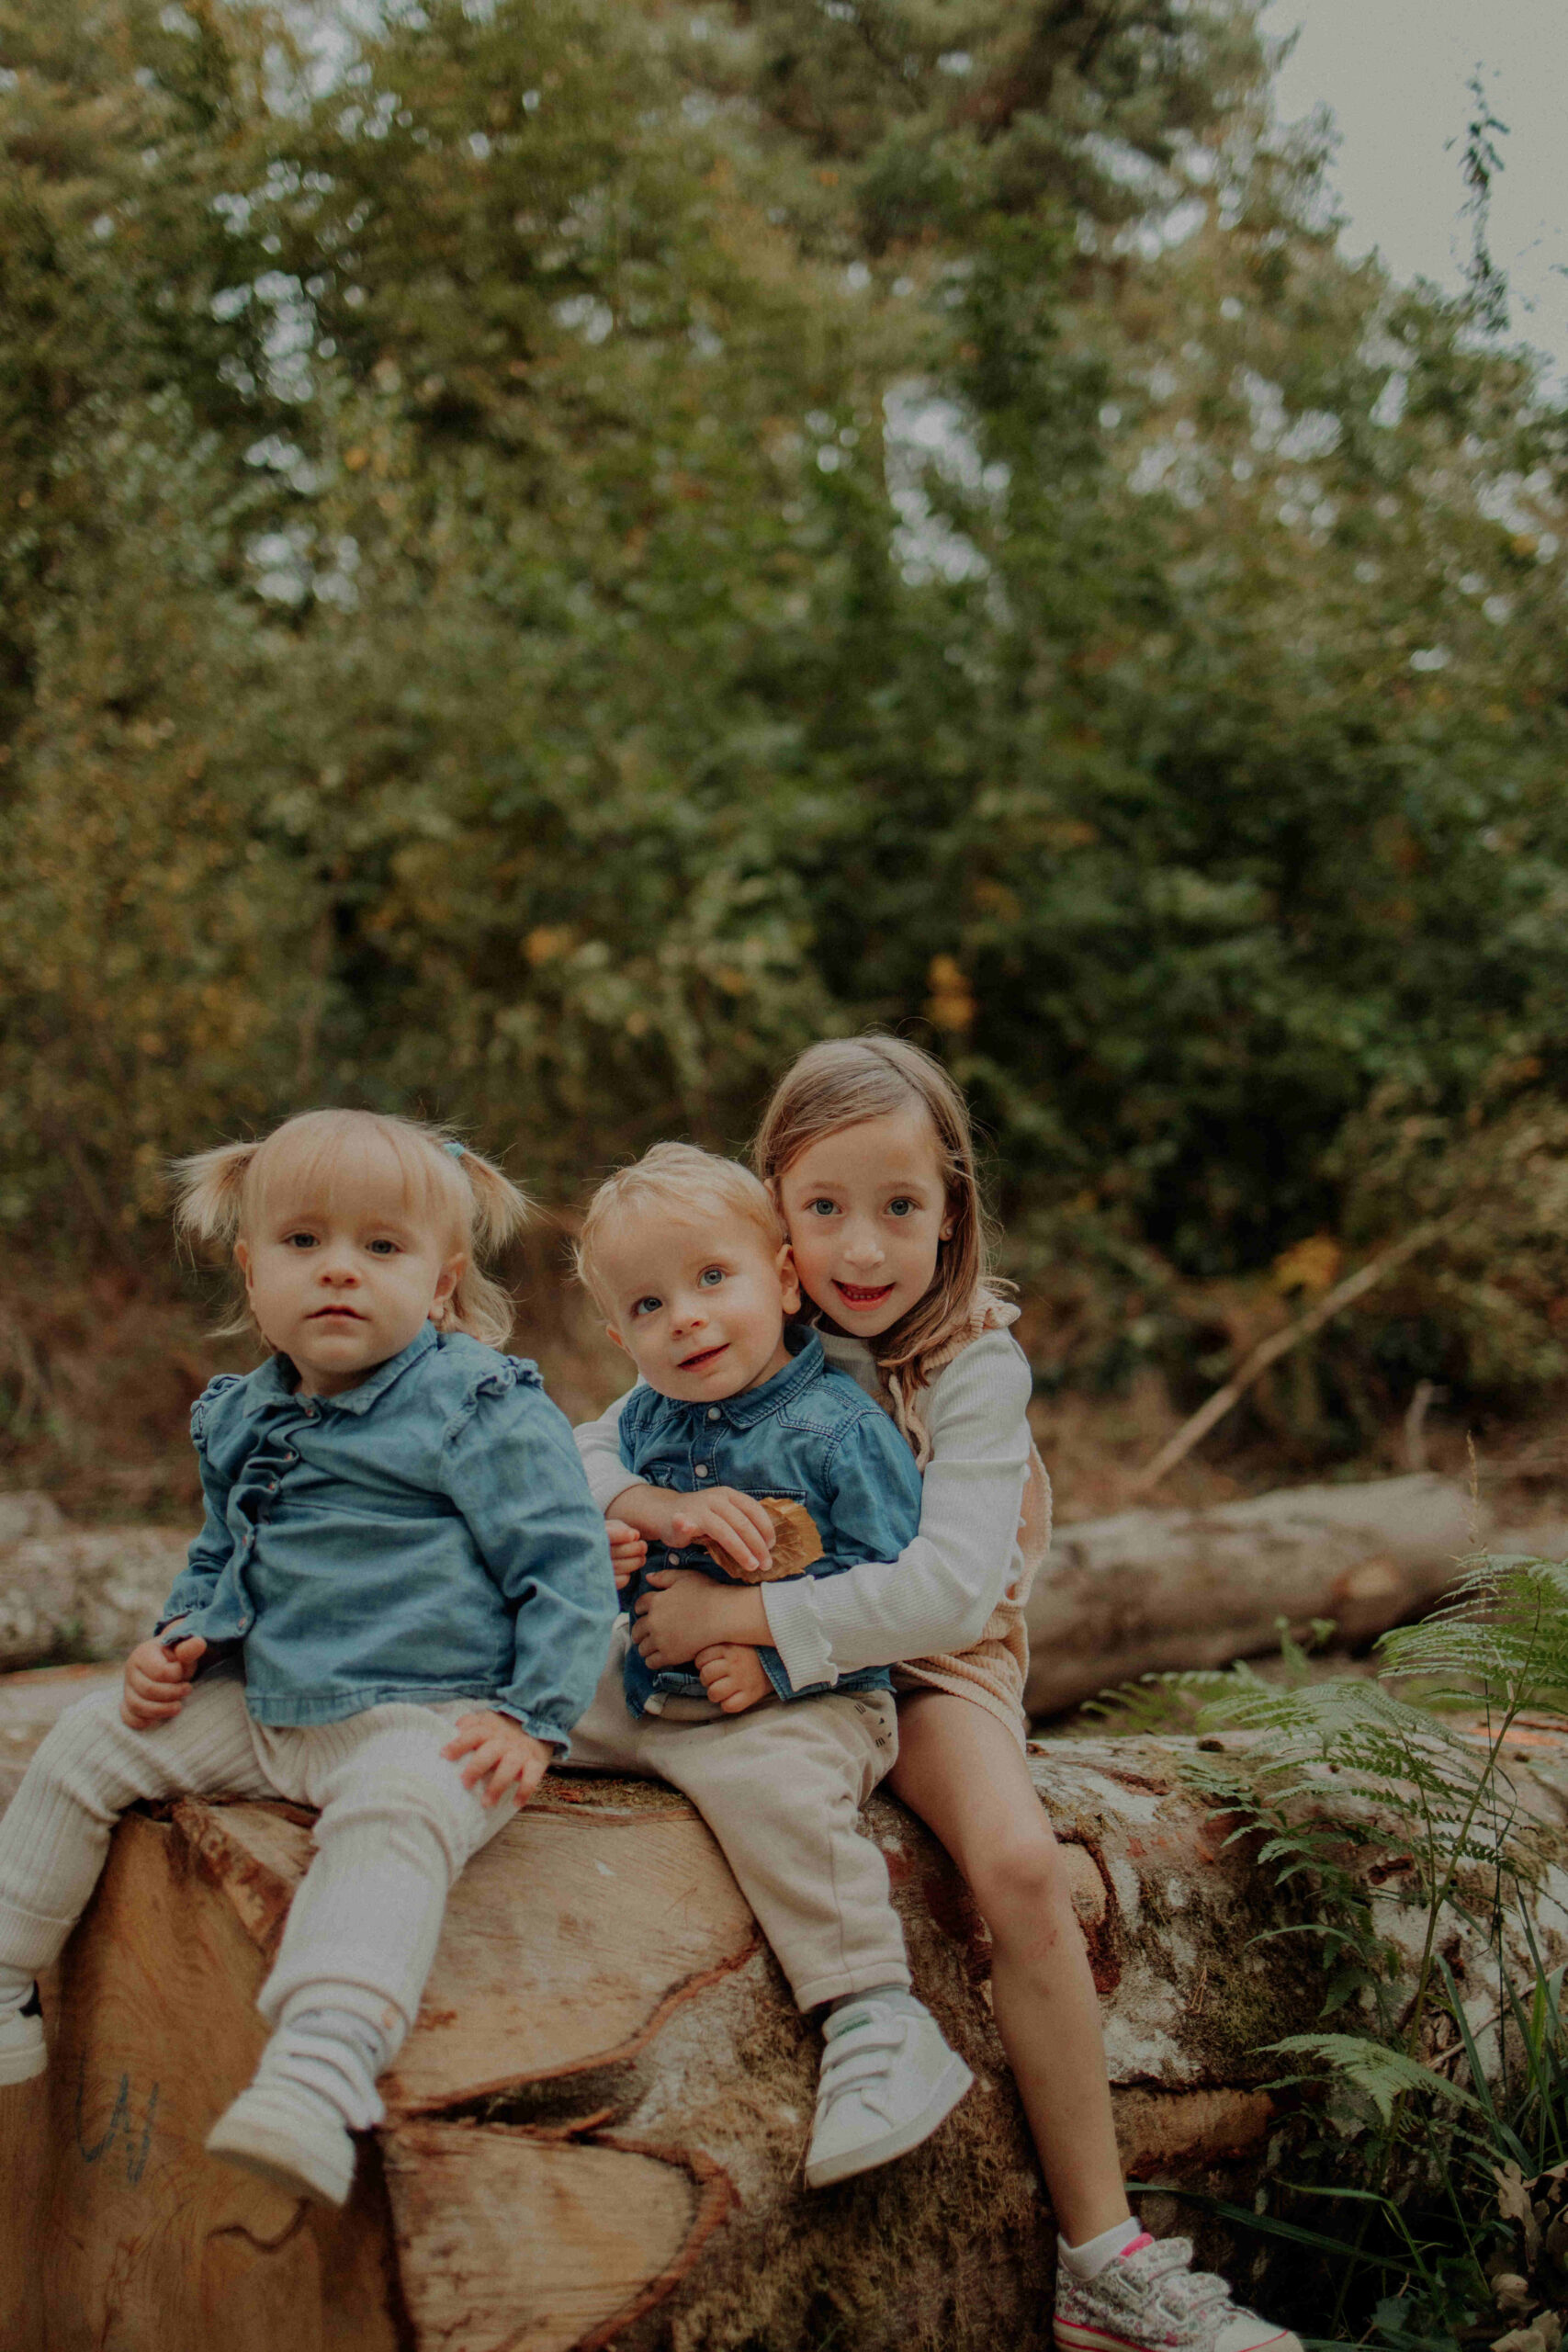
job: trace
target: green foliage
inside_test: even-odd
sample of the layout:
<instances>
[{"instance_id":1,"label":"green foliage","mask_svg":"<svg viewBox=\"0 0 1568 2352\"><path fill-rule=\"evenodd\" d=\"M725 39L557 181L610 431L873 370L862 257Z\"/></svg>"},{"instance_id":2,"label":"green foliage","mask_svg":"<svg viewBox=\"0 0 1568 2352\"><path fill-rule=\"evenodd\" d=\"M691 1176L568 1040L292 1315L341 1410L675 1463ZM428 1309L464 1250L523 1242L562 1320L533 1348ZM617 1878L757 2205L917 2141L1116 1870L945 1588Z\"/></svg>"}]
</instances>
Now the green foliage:
<instances>
[{"instance_id":1,"label":"green foliage","mask_svg":"<svg viewBox=\"0 0 1568 2352\"><path fill-rule=\"evenodd\" d=\"M1230 2219L1288 2250L1314 2320L1334 2293L1333 2327L1390 2352L1486 2340L1544 2306L1549 2335L1568 2312L1568 2221L1552 2237L1540 2224L1555 2214L1568 2170L1568 2029L1562 2014L1562 1970L1542 1960L1530 1905L1545 1857L1534 1816L1521 1808L1506 1767L1508 1736L1521 1715L1568 1724L1568 1562L1481 1561L1433 1618L1383 1636L1380 1677L1270 1690L1248 1670L1218 1678L1190 1776L1285 1891L1296 1916L1274 1932L1319 1939L1325 1968L1325 2015L1344 2022L1271 2044L1273 2054L1311 2062L1278 2083L1310 2094L1288 2133L1292 2147L1257 2214L1226 2208ZM1472 1970L1457 1982L1454 1929L1489 1941L1499 2008L1480 2018L1488 1983ZM1517 2308L1494 2300L1494 2281L1517 2275Z\"/></svg>"},{"instance_id":2,"label":"green foliage","mask_svg":"<svg viewBox=\"0 0 1568 2352\"><path fill-rule=\"evenodd\" d=\"M0 6L0 828L5 982L18 1012L0 1047L0 1214L17 1236L138 1255L160 1156L322 1094L419 1105L472 1123L558 1196L660 1131L738 1144L773 1069L811 1035L877 1019L939 1043L988 1123L1020 1270L1090 1295L1062 1371L1113 1368L1134 1343L1192 1351L1175 1285L1257 1269L1316 1227L1360 1247L1403 1228L1416 1190L1476 1204L1445 1255L1366 1324L1351 1384L1402 1397L1418 1374L1500 1392L1562 1374L1560 1216L1538 1180L1562 1154L1563 933L1562 425L1522 362L1478 340L1474 312L1343 263L1324 223L1315 158L1269 131L1264 55L1247 6L1119 0L1089 16L985 0L822 10L791 0L668 15L588 0L389 7L350 33L241 0ZM1417 1365L1377 1355L1390 1320L1435 1334Z\"/></svg>"}]
</instances>

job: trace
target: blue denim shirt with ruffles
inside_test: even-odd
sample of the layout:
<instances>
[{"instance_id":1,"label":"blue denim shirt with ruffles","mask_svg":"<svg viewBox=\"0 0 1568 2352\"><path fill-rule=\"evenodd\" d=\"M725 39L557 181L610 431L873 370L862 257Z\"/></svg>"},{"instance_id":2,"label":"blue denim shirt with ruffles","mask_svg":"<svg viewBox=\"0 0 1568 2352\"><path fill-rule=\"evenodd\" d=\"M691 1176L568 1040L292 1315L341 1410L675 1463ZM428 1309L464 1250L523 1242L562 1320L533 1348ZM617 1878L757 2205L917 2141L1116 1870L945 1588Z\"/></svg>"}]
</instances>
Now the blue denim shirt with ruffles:
<instances>
[{"instance_id":1,"label":"blue denim shirt with ruffles","mask_svg":"<svg viewBox=\"0 0 1568 2352\"><path fill-rule=\"evenodd\" d=\"M891 1419L852 1378L828 1364L818 1335L804 1325L790 1325L785 1335L792 1361L768 1381L728 1398L704 1405L668 1397L639 1383L620 1411L619 1442L623 1464L641 1483L689 1494L728 1486L753 1497L795 1499L810 1513L823 1546L823 1556L805 1571L815 1577L837 1574L865 1561L896 1559L919 1531L922 1482L910 1448ZM634 1645L627 1650L624 1685L634 1713L659 1713L668 1696L702 1699L705 1692L694 1668L650 1670ZM794 1688L776 1649L762 1645L757 1652L773 1690L782 1700L890 1688L892 1672L886 1666L841 1675L836 1682ZM736 1582L703 1546L650 1550L643 1573L661 1567L695 1568L718 1581ZM640 1576L624 1600L633 1610L644 1581Z\"/></svg>"},{"instance_id":2,"label":"blue denim shirt with ruffles","mask_svg":"<svg viewBox=\"0 0 1568 2352\"><path fill-rule=\"evenodd\" d=\"M305 1725L335 1721L385 1702L470 1700L512 1716L532 1735L564 1750L602 1673L618 1606L603 1517L592 1502L568 1422L545 1394L536 1366L426 1323L406 1348L341 1396L301 1396L292 1363L280 1354L246 1376L222 1375L210 1383L191 1411L207 1515L160 1622L166 1640L199 1634L221 1656L242 1645L248 1712L265 1725Z\"/></svg>"}]
</instances>

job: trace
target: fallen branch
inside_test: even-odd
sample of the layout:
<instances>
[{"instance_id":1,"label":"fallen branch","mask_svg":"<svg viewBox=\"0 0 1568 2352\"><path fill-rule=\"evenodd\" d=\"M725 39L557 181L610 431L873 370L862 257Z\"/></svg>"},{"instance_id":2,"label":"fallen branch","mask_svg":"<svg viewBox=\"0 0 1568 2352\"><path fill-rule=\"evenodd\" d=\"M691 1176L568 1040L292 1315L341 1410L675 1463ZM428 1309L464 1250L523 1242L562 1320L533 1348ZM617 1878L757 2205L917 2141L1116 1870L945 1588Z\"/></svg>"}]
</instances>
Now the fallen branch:
<instances>
[{"instance_id":1,"label":"fallen branch","mask_svg":"<svg viewBox=\"0 0 1568 2352\"><path fill-rule=\"evenodd\" d=\"M1233 1377L1188 1419L1134 1482L1132 1493L1135 1499L1147 1495L1239 1401L1266 1370L1435 1239L1451 1222L1450 1216L1425 1222L1334 1287L1318 1303L1294 1323L1264 1340L1250 1352Z\"/></svg>"}]
</instances>

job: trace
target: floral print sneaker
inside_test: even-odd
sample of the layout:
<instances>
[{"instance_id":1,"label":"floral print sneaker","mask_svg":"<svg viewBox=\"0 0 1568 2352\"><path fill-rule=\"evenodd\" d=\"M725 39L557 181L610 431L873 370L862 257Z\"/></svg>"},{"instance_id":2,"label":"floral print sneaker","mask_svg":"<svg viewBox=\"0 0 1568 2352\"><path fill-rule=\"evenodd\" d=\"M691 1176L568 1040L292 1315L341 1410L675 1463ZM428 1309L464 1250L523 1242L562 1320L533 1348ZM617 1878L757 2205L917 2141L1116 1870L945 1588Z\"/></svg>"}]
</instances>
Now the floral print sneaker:
<instances>
[{"instance_id":1,"label":"floral print sneaker","mask_svg":"<svg viewBox=\"0 0 1568 2352\"><path fill-rule=\"evenodd\" d=\"M1075 2276L1065 2262L1059 2266L1054 2333L1058 2352L1303 2352L1298 2337L1235 2304L1223 2279L1191 2268L1191 2243L1179 2237L1156 2241L1145 2233L1089 2281Z\"/></svg>"}]
</instances>

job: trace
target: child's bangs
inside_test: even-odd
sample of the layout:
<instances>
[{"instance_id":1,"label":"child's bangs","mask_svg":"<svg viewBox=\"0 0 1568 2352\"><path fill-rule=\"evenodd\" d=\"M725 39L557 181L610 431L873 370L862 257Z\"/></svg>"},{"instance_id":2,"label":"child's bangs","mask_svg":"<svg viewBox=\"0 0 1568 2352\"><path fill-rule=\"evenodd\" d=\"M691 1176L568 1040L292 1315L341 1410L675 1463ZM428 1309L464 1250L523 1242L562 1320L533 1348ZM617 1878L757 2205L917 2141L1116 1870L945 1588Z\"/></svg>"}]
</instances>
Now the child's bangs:
<instances>
[{"instance_id":1,"label":"child's bangs","mask_svg":"<svg viewBox=\"0 0 1568 2352\"><path fill-rule=\"evenodd\" d=\"M467 1247L472 1221L472 1193L457 1164L429 1138L403 1122L376 1114L321 1112L289 1120L262 1145L247 1172L241 1223L245 1231L284 1207L335 1214L374 1207L417 1230L436 1229Z\"/></svg>"}]
</instances>

